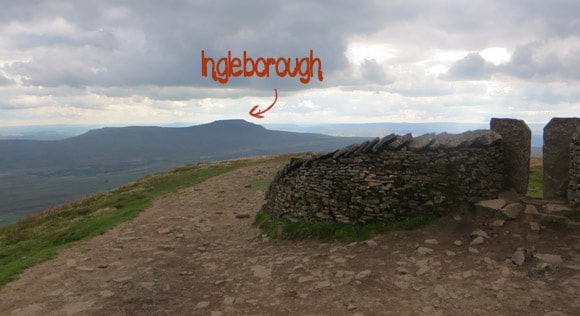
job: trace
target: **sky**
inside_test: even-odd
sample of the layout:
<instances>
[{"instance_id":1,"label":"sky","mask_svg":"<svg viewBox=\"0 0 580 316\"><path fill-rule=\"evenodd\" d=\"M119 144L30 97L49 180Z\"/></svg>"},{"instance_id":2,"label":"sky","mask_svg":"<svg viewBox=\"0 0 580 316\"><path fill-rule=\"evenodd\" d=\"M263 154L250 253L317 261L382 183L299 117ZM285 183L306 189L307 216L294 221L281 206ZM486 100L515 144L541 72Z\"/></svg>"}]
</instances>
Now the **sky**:
<instances>
[{"instance_id":1,"label":"sky","mask_svg":"<svg viewBox=\"0 0 580 316\"><path fill-rule=\"evenodd\" d=\"M243 119L260 124L286 123L448 122L485 123L492 117L518 118L530 123L544 123L553 117L580 116L580 1L432 0L376 1L314 1L310 0L276 1L162 1L144 0L122 1L23 0L2 2L0 13L0 126L71 124L104 125L162 125L178 122L201 123L224 119ZM311 50L322 66L323 80L319 80L316 72L306 85L298 77L280 77L272 67L269 77L250 76L231 77L225 85L202 75L201 51L216 61L229 53L240 59L245 51L252 58L290 58L290 67L296 59L308 58ZM275 105L258 120L249 114L250 108L266 109L274 100L274 88L279 93Z\"/></svg>"}]
</instances>

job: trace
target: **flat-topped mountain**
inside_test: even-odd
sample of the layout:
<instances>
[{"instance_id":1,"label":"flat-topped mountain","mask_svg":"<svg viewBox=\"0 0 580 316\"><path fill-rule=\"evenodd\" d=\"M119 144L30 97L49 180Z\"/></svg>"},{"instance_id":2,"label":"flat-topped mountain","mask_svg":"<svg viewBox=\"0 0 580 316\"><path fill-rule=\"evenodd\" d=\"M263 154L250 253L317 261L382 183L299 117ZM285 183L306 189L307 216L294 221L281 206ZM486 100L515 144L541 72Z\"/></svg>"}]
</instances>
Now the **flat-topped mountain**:
<instances>
[{"instance_id":1,"label":"flat-topped mountain","mask_svg":"<svg viewBox=\"0 0 580 316\"><path fill-rule=\"evenodd\" d=\"M85 168L89 166L109 166L121 163L134 163L152 161L183 163L218 160L246 156L303 151L325 151L335 149L361 140L361 138L349 138L333 137L320 134L298 133L269 130L261 126L242 120L224 120L202 125L181 128L145 127L129 127L96 129L75 137L55 141L9 140L0 141L0 170L57 168Z\"/></svg>"}]
</instances>

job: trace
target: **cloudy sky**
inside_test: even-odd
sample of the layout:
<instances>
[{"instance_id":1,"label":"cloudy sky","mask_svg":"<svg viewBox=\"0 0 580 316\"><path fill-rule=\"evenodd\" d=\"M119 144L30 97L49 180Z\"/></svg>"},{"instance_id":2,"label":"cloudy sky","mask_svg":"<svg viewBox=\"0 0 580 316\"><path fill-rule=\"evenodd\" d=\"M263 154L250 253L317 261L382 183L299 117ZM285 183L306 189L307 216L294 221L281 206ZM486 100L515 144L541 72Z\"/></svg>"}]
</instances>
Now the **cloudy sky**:
<instances>
[{"instance_id":1,"label":"cloudy sky","mask_svg":"<svg viewBox=\"0 0 580 316\"><path fill-rule=\"evenodd\" d=\"M161 1L145 0L123 1L4 0L0 12L0 125L79 124L105 125L166 124L177 122L203 123L219 119L240 118L259 123L382 122L487 122L492 116L520 118L530 123L544 123L554 116L580 116L580 1L507 0L418 1L253 1ZM229 52L240 57L245 50L250 57L303 58L312 51L322 62L324 77L322 82L315 77L307 84L300 83L297 77L232 77L226 85L201 76L201 50L216 60ZM278 89L279 101L260 121L247 113L256 104L266 108L274 99L274 88Z\"/></svg>"}]
</instances>

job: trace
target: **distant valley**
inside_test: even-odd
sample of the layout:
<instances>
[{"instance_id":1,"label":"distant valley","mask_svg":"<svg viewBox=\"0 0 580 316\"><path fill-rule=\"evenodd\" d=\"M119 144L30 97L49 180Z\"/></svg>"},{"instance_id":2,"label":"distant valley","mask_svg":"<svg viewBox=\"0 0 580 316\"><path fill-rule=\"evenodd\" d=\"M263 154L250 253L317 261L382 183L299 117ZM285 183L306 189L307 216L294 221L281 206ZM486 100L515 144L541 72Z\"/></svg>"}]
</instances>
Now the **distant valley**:
<instances>
[{"instance_id":1,"label":"distant valley","mask_svg":"<svg viewBox=\"0 0 580 316\"><path fill-rule=\"evenodd\" d=\"M176 128L144 127L103 128L89 131L81 135L65 139L45 141L33 140L0 140L0 225L7 223L58 204L108 190L149 174L170 169L186 164L229 159L250 156L309 151L323 152L339 148L368 139L357 137L336 137L311 133L299 133L269 130L261 126L241 120L225 120L196 126Z\"/></svg>"}]
</instances>

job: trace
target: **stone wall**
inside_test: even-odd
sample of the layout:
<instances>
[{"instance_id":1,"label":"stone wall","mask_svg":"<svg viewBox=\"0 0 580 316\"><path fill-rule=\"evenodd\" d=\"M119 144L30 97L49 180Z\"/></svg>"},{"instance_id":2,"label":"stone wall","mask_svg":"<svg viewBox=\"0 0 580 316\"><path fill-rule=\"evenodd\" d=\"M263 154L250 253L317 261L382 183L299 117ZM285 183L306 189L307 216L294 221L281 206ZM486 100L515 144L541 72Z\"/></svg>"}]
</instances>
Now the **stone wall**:
<instances>
[{"instance_id":1,"label":"stone wall","mask_svg":"<svg viewBox=\"0 0 580 316\"><path fill-rule=\"evenodd\" d=\"M543 194L545 199L566 199L568 185L570 178L569 172L570 162L570 145L573 134L580 125L580 118L552 118L548 124L544 127L543 166Z\"/></svg>"},{"instance_id":2,"label":"stone wall","mask_svg":"<svg viewBox=\"0 0 580 316\"><path fill-rule=\"evenodd\" d=\"M567 194L569 204L573 207L580 208L580 125L576 130L572 138L572 141L570 145L570 157L571 157L569 173L569 182Z\"/></svg>"},{"instance_id":3,"label":"stone wall","mask_svg":"<svg viewBox=\"0 0 580 316\"><path fill-rule=\"evenodd\" d=\"M274 217L295 221L334 222L361 224L405 219L423 214L439 215L455 210L458 206L486 199L496 198L506 183L503 151L500 134L487 130L479 130L456 135L444 133L438 135L428 134L414 138L409 134L403 136L391 135L304 160L295 158L279 173L269 188L264 209Z\"/></svg>"},{"instance_id":4,"label":"stone wall","mask_svg":"<svg viewBox=\"0 0 580 316\"><path fill-rule=\"evenodd\" d=\"M503 118L492 118L490 122L490 128L501 135L503 140L502 144L505 154L506 172L510 186L519 193L523 194L527 193L528 189L530 169L531 137L531 131L526 123L522 120Z\"/></svg>"}]
</instances>

